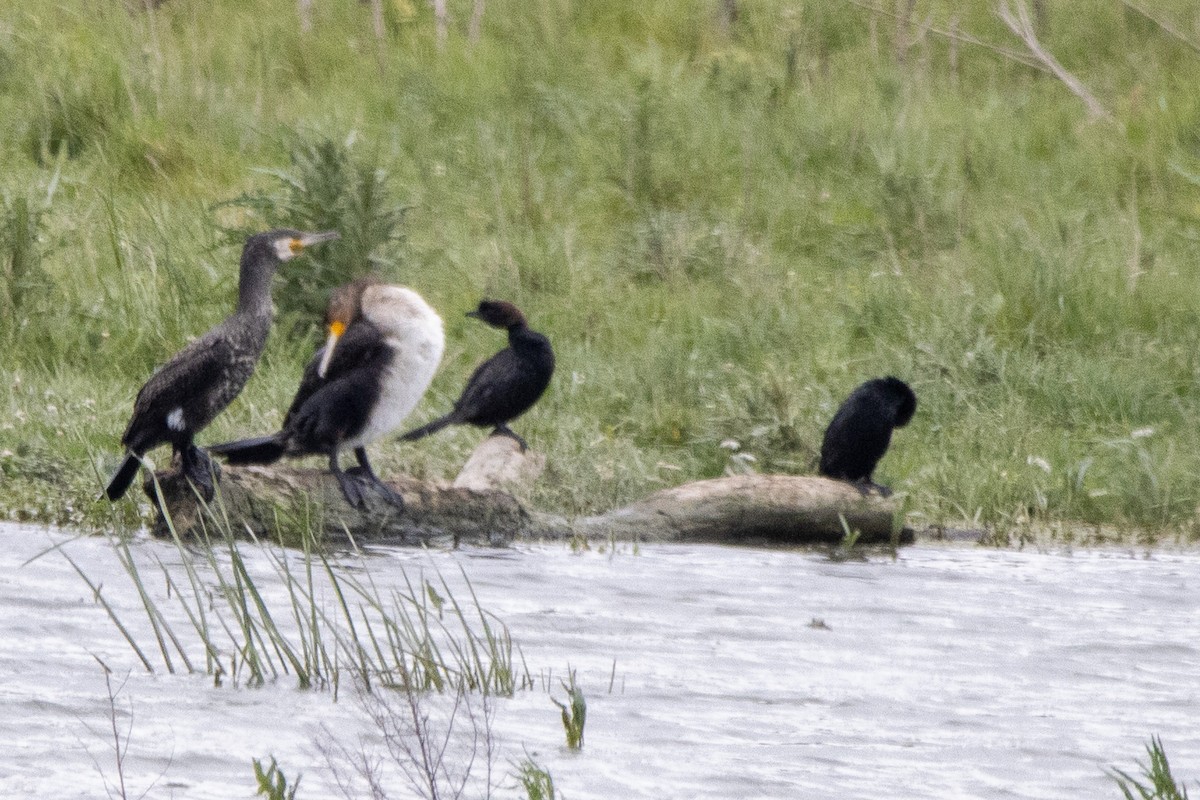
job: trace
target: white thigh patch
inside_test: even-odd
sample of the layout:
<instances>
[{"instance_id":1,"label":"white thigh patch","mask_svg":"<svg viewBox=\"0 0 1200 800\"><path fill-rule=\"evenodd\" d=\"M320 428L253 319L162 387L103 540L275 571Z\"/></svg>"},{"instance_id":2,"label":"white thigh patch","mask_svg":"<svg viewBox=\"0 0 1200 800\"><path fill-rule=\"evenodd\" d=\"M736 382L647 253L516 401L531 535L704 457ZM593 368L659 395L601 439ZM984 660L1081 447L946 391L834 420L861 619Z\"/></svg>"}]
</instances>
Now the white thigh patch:
<instances>
[{"instance_id":1,"label":"white thigh patch","mask_svg":"<svg viewBox=\"0 0 1200 800\"><path fill-rule=\"evenodd\" d=\"M171 430L178 431L182 431L185 427L184 416L182 407L176 407L167 415L166 424Z\"/></svg>"}]
</instances>

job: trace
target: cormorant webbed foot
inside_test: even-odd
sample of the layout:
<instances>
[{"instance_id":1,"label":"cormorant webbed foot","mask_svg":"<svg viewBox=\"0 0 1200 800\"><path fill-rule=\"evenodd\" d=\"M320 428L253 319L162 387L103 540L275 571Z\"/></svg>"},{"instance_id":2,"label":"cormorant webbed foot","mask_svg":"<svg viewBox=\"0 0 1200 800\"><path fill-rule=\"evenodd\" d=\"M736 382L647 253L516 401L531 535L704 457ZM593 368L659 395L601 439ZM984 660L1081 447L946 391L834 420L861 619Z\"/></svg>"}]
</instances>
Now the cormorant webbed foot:
<instances>
[{"instance_id":1,"label":"cormorant webbed foot","mask_svg":"<svg viewBox=\"0 0 1200 800\"><path fill-rule=\"evenodd\" d=\"M869 496L872 490L876 491L881 497L886 498L890 497L893 493L889 487L874 482L869 479L863 479L858 481L853 481L852 484L860 493L864 497Z\"/></svg>"},{"instance_id":2,"label":"cormorant webbed foot","mask_svg":"<svg viewBox=\"0 0 1200 800\"><path fill-rule=\"evenodd\" d=\"M359 447L354 452L359 466L346 470L346 474L364 484L369 485L389 503L399 510L405 509L405 502L400 494L381 481L370 466L365 448Z\"/></svg>"},{"instance_id":3,"label":"cormorant webbed foot","mask_svg":"<svg viewBox=\"0 0 1200 800\"><path fill-rule=\"evenodd\" d=\"M362 510L365 506L365 498L360 480L355 476L350 475L344 472L339 471L334 473L335 478L337 479L342 493L348 504L353 507Z\"/></svg>"},{"instance_id":4,"label":"cormorant webbed foot","mask_svg":"<svg viewBox=\"0 0 1200 800\"><path fill-rule=\"evenodd\" d=\"M355 482L361 495L363 488L369 487L377 493L387 502L402 511L405 507L405 501L401 495L379 479L374 473L361 467L354 467L344 471L347 478Z\"/></svg>"},{"instance_id":5,"label":"cormorant webbed foot","mask_svg":"<svg viewBox=\"0 0 1200 800\"><path fill-rule=\"evenodd\" d=\"M512 430L505 424L501 424L496 426L490 435L496 436L496 435L509 437L514 440L519 444L521 452L525 453L528 448L527 442L522 437Z\"/></svg>"}]
</instances>

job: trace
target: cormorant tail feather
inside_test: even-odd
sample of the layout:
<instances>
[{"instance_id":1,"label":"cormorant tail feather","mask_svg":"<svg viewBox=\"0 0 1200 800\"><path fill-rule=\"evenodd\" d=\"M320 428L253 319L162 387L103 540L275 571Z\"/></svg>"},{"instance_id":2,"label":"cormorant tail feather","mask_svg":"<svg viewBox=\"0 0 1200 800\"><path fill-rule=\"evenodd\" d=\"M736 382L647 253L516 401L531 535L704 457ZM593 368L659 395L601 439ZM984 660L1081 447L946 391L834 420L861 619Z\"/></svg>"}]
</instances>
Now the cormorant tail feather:
<instances>
[{"instance_id":1,"label":"cormorant tail feather","mask_svg":"<svg viewBox=\"0 0 1200 800\"><path fill-rule=\"evenodd\" d=\"M237 465L244 464L271 464L280 459L285 453L285 445L277 435L269 435L224 443L211 446L206 448L210 453L224 457L229 464Z\"/></svg>"},{"instance_id":2,"label":"cormorant tail feather","mask_svg":"<svg viewBox=\"0 0 1200 800\"><path fill-rule=\"evenodd\" d=\"M127 452L122 462L111 478L105 490L105 495L108 500L115 501L123 497L137 475L141 464L139 456L132 452Z\"/></svg>"},{"instance_id":3,"label":"cormorant tail feather","mask_svg":"<svg viewBox=\"0 0 1200 800\"><path fill-rule=\"evenodd\" d=\"M405 433L398 438L402 441L413 441L424 437L434 433L454 422L454 415L450 414L435 420L420 427Z\"/></svg>"}]
</instances>

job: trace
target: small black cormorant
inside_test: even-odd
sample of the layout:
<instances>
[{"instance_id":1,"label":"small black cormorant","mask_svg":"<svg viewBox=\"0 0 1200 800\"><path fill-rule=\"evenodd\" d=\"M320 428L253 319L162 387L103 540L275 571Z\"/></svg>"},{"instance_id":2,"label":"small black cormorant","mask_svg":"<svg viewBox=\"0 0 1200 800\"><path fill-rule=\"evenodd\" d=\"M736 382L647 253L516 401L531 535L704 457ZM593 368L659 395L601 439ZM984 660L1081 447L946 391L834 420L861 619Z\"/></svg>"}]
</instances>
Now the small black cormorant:
<instances>
[{"instance_id":1,"label":"small black cormorant","mask_svg":"<svg viewBox=\"0 0 1200 800\"><path fill-rule=\"evenodd\" d=\"M183 472L208 500L214 495L208 456L193 444L194 435L207 426L241 391L251 375L264 348L271 325L271 283L277 264L290 260L313 244L339 238L337 231L309 233L288 229L278 229L248 237L240 258L239 295L236 310L230 317L185 347L152 375L137 394L131 419L121 442L127 448L125 457L106 487L105 496L111 501L122 497L136 476L143 454L161 444L170 443L180 458Z\"/></svg>"},{"instance_id":2,"label":"small black cormorant","mask_svg":"<svg viewBox=\"0 0 1200 800\"><path fill-rule=\"evenodd\" d=\"M279 433L212 446L210 451L226 458L230 464L266 464L285 456L325 455L345 499L354 507L363 507L365 498L361 485L365 482L394 505L403 508L403 498L377 478L369 463L365 446L393 430L412 412L431 382L445 348L441 317L414 291L404 287L381 284L376 278L363 278L333 292L326 314L328 341L311 359ZM359 465L344 472L339 466L339 454L345 448L352 448Z\"/></svg>"},{"instance_id":3,"label":"small black cormorant","mask_svg":"<svg viewBox=\"0 0 1200 800\"><path fill-rule=\"evenodd\" d=\"M891 489L873 482L872 475L876 466L888 449L893 429L905 426L914 415L917 405L916 395L906 383L894 377L888 376L867 381L855 389L840 407L825 432L821 450L820 475L853 482L864 495L871 487L888 497Z\"/></svg>"},{"instance_id":4,"label":"small black cormorant","mask_svg":"<svg viewBox=\"0 0 1200 800\"><path fill-rule=\"evenodd\" d=\"M493 433L512 437L525 451L527 443L506 424L527 411L540 397L548 386L555 367L554 353L548 339L542 334L529 328L522 312L510 302L484 299L468 316L477 318L494 327L508 330L509 346L475 368L451 413L404 434L402 440L417 440L452 424L470 424L481 427L494 427Z\"/></svg>"}]
</instances>

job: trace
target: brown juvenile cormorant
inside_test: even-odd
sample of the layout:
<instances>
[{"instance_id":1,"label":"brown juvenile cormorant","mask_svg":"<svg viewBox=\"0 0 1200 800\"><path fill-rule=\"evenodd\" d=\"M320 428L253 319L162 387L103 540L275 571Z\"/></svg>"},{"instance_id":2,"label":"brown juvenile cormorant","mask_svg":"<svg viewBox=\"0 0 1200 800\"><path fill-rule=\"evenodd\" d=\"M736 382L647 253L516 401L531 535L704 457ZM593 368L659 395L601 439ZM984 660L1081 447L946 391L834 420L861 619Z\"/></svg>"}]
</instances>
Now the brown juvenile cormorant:
<instances>
[{"instance_id":1,"label":"brown juvenile cormorant","mask_svg":"<svg viewBox=\"0 0 1200 800\"><path fill-rule=\"evenodd\" d=\"M451 413L404 434L402 440L416 440L452 424L470 424L482 427L494 427L492 434L506 435L517 441L524 451L527 443L506 424L528 410L540 397L547 387L556 365L551 345L544 335L529 328L524 315L510 302L485 299L467 316L477 318L494 327L507 329L509 345L476 368Z\"/></svg>"},{"instance_id":2,"label":"brown juvenile cormorant","mask_svg":"<svg viewBox=\"0 0 1200 800\"><path fill-rule=\"evenodd\" d=\"M914 415L917 405L916 395L906 383L894 377L888 376L867 381L855 389L840 407L825 432L821 452L820 475L853 482L864 495L873 487L886 497L892 493L889 488L872 482L873 471L889 446L893 428L905 426Z\"/></svg>"},{"instance_id":3,"label":"brown juvenile cormorant","mask_svg":"<svg viewBox=\"0 0 1200 800\"><path fill-rule=\"evenodd\" d=\"M329 340L311 359L279 433L217 445L209 449L233 464L270 464L284 456L325 455L347 502L356 507L364 506L363 484L368 485L390 502L402 508L402 497L380 481L369 464L365 446L395 429L414 408L430 384L442 356L444 337L441 318L419 295L408 288L382 284L373 278L364 278L340 288L331 297L326 316ZM342 472L338 455L345 448L352 448L359 466Z\"/></svg>"},{"instance_id":4,"label":"brown juvenile cormorant","mask_svg":"<svg viewBox=\"0 0 1200 800\"><path fill-rule=\"evenodd\" d=\"M338 238L338 232L307 233L289 229L278 229L248 237L240 259L239 296L236 310L230 317L188 345L152 375L138 393L131 420L121 440L127 454L106 487L105 496L112 501L123 496L137 474L142 455L159 444L170 443L175 454L180 454L182 471L208 500L214 495L209 458L193 444L194 435L203 429L238 395L250 377L265 346L271 324L271 280L278 264L293 258L310 245Z\"/></svg>"}]
</instances>

